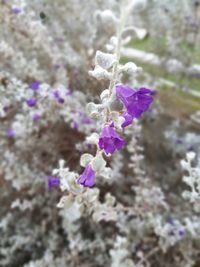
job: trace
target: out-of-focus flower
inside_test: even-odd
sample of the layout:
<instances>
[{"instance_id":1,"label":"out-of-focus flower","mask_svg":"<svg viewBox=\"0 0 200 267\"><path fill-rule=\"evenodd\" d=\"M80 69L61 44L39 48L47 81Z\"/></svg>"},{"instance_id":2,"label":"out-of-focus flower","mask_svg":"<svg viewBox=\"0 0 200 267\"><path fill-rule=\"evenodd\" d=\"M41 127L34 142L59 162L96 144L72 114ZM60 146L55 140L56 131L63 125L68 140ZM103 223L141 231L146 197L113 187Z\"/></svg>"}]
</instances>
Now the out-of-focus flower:
<instances>
[{"instance_id":1,"label":"out-of-focus flower","mask_svg":"<svg viewBox=\"0 0 200 267\"><path fill-rule=\"evenodd\" d=\"M6 114L9 110L11 108L8 106L4 106L3 109Z\"/></svg>"},{"instance_id":2,"label":"out-of-focus flower","mask_svg":"<svg viewBox=\"0 0 200 267\"><path fill-rule=\"evenodd\" d=\"M79 114L81 118L81 123L86 124L91 124L92 122L92 121L88 116L81 112L79 112Z\"/></svg>"},{"instance_id":3,"label":"out-of-focus flower","mask_svg":"<svg viewBox=\"0 0 200 267\"><path fill-rule=\"evenodd\" d=\"M78 123L75 121L73 121L72 124L72 128L74 129L78 129Z\"/></svg>"},{"instance_id":4,"label":"out-of-focus flower","mask_svg":"<svg viewBox=\"0 0 200 267\"><path fill-rule=\"evenodd\" d=\"M56 100L57 98L58 103L63 104L65 101L63 97L61 97L59 90L55 90L54 92L53 90L53 95Z\"/></svg>"},{"instance_id":5,"label":"out-of-focus flower","mask_svg":"<svg viewBox=\"0 0 200 267\"><path fill-rule=\"evenodd\" d=\"M69 89L67 89L67 93L66 94L67 96L71 96L72 95L72 91L69 87Z\"/></svg>"},{"instance_id":6,"label":"out-of-focus flower","mask_svg":"<svg viewBox=\"0 0 200 267\"><path fill-rule=\"evenodd\" d=\"M180 229L179 232L179 236L184 236L185 232L184 229Z\"/></svg>"},{"instance_id":7,"label":"out-of-focus flower","mask_svg":"<svg viewBox=\"0 0 200 267\"><path fill-rule=\"evenodd\" d=\"M85 187L93 187L95 183L95 173L92 168L90 164L88 164L85 169L81 176L78 178L77 182Z\"/></svg>"},{"instance_id":8,"label":"out-of-focus flower","mask_svg":"<svg viewBox=\"0 0 200 267\"><path fill-rule=\"evenodd\" d=\"M180 145L184 143L182 139L180 138L179 138L175 141L177 142L175 143Z\"/></svg>"},{"instance_id":9,"label":"out-of-focus flower","mask_svg":"<svg viewBox=\"0 0 200 267\"><path fill-rule=\"evenodd\" d=\"M33 119L34 121L38 121L41 117L42 116L38 113L34 113L33 115Z\"/></svg>"},{"instance_id":10,"label":"out-of-focus flower","mask_svg":"<svg viewBox=\"0 0 200 267\"><path fill-rule=\"evenodd\" d=\"M185 16L184 17L185 21L187 21L187 22L192 18L188 15L187 15Z\"/></svg>"},{"instance_id":11,"label":"out-of-focus flower","mask_svg":"<svg viewBox=\"0 0 200 267\"><path fill-rule=\"evenodd\" d=\"M104 149L104 150L107 155L109 154L113 154L115 151L116 150L121 150L125 143L125 140L117 134L117 133L112 125L110 125L105 127L104 127L101 132L99 139L99 145L100 149Z\"/></svg>"},{"instance_id":12,"label":"out-of-focus flower","mask_svg":"<svg viewBox=\"0 0 200 267\"><path fill-rule=\"evenodd\" d=\"M137 90L135 90L130 87L123 85L120 85L116 86L116 92L117 96L119 99L123 104L126 109L127 113L133 117L134 118L140 118L141 115L146 111L147 111L150 105L153 101L153 96L155 93L155 91L150 89L145 88L141 88Z\"/></svg>"},{"instance_id":13,"label":"out-of-focus flower","mask_svg":"<svg viewBox=\"0 0 200 267\"><path fill-rule=\"evenodd\" d=\"M33 98L31 98L26 101L26 102L29 107L35 107L37 103L37 100Z\"/></svg>"},{"instance_id":14,"label":"out-of-focus flower","mask_svg":"<svg viewBox=\"0 0 200 267\"><path fill-rule=\"evenodd\" d=\"M88 149L92 149L93 147L93 145L91 144L86 144L86 145Z\"/></svg>"},{"instance_id":15,"label":"out-of-focus flower","mask_svg":"<svg viewBox=\"0 0 200 267\"><path fill-rule=\"evenodd\" d=\"M7 138L8 137L13 137L15 134L14 130L12 128L8 128L6 131Z\"/></svg>"},{"instance_id":16,"label":"out-of-focus flower","mask_svg":"<svg viewBox=\"0 0 200 267\"><path fill-rule=\"evenodd\" d=\"M12 13L17 15L22 12L22 9L18 7L13 7L12 9Z\"/></svg>"},{"instance_id":17,"label":"out-of-focus flower","mask_svg":"<svg viewBox=\"0 0 200 267\"><path fill-rule=\"evenodd\" d=\"M198 28L198 23L195 21L194 21L189 25L193 28Z\"/></svg>"},{"instance_id":18,"label":"out-of-focus flower","mask_svg":"<svg viewBox=\"0 0 200 267\"><path fill-rule=\"evenodd\" d=\"M57 177L52 176L48 176L48 187L51 189L52 188L60 185L60 179Z\"/></svg>"},{"instance_id":19,"label":"out-of-focus flower","mask_svg":"<svg viewBox=\"0 0 200 267\"><path fill-rule=\"evenodd\" d=\"M31 89L34 91L36 91L40 89L40 84L42 84L38 81L35 81L31 83Z\"/></svg>"}]
</instances>

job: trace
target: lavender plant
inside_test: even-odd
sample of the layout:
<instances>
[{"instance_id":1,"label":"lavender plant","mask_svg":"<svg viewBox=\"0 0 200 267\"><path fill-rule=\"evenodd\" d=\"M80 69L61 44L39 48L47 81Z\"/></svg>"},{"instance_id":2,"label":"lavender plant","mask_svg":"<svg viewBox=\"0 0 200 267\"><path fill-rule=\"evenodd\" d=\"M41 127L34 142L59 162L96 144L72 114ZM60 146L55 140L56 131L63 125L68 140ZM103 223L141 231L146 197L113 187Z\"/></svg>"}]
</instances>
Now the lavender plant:
<instances>
[{"instance_id":1,"label":"lavender plant","mask_svg":"<svg viewBox=\"0 0 200 267\"><path fill-rule=\"evenodd\" d=\"M108 179L111 174L111 169L106 166L106 162L103 155L110 156L117 150L121 150L125 144L125 140L117 133L117 129L121 130L131 124L134 119L139 119L144 112L147 111L150 105L153 101L154 90L143 88L136 90L128 86L120 83L124 74L135 74L138 70L137 66L133 63L129 62L124 66L120 66L120 52L123 41L122 34L126 31L125 24L125 20L132 7L132 3L128 1L122 1L120 4L120 16L119 20L114 14L109 14L111 20L116 24L117 32L117 36L112 36L113 43L111 48L115 52L112 54L99 51L96 52L95 63L95 70L88 72L97 79L109 79L109 88L102 92L100 97L102 102L98 104L91 102L86 106L91 117L99 120L102 129L100 135L95 132L89 138L91 143L97 145L96 155L84 154L81 157L80 163L85 169L81 176L77 179L77 175L75 173L69 172L61 167L61 173L59 169L54 170L53 174L58 175L61 179L61 190L70 189L70 183L74 188L74 180L78 179L77 183L85 187L93 187L95 183L95 176L99 175ZM59 207L67 205L64 201L71 201L70 191L68 197L64 196L59 203ZM51 183L53 182L54 177L50 177ZM82 193L81 188L76 193ZM70 178L70 181L65 181ZM64 183L68 184L65 187Z\"/></svg>"},{"instance_id":2,"label":"lavender plant","mask_svg":"<svg viewBox=\"0 0 200 267\"><path fill-rule=\"evenodd\" d=\"M198 264L199 244L198 236L200 229L198 211L192 209L188 202L182 199L181 190L169 192L170 178L162 184L163 173L158 169L156 174L149 172L144 136L148 123L155 127L150 117L155 91L145 86L135 86L140 83L136 76L142 70L131 61L122 66L120 56L121 48L130 40L129 33L134 31L137 37L138 30L135 25L130 28L130 18L145 1L50 1L13 1L1 1L1 12L0 73L0 176L1 192L0 197L2 205L0 227L1 234L0 247L0 265L5 267L86 266L111 266L115 267L144 266L194 266ZM58 163L58 167L52 170Z\"/></svg>"}]
</instances>

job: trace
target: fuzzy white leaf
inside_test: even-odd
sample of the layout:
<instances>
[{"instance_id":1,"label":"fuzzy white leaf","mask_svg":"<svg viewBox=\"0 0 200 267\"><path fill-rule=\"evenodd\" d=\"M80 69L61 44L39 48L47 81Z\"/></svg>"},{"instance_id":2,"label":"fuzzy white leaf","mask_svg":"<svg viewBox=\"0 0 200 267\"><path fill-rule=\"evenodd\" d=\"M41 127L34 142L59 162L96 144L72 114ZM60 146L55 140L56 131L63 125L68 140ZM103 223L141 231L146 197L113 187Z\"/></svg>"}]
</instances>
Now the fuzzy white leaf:
<instances>
[{"instance_id":1,"label":"fuzzy white leaf","mask_svg":"<svg viewBox=\"0 0 200 267\"><path fill-rule=\"evenodd\" d=\"M103 100L109 97L109 89L105 89L101 94L100 96L101 100Z\"/></svg>"},{"instance_id":2,"label":"fuzzy white leaf","mask_svg":"<svg viewBox=\"0 0 200 267\"><path fill-rule=\"evenodd\" d=\"M100 172L101 170L105 168L106 164L106 162L103 157L102 154L103 153L98 153L96 157L92 160L91 165L92 165L92 169L96 172Z\"/></svg>"},{"instance_id":3,"label":"fuzzy white leaf","mask_svg":"<svg viewBox=\"0 0 200 267\"><path fill-rule=\"evenodd\" d=\"M69 196L62 196L58 204L57 205L58 208L70 208L72 206L73 202L73 196L71 195L67 195Z\"/></svg>"},{"instance_id":4,"label":"fuzzy white leaf","mask_svg":"<svg viewBox=\"0 0 200 267\"><path fill-rule=\"evenodd\" d=\"M123 66L121 67L120 71L125 72L130 75L134 75L140 71L142 69L138 67L137 66L136 64L132 62L129 62L127 63Z\"/></svg>"},{"instance_id":5,"label":"fuzzy white leaf","mask_svg":"<svg viewBox=\"0 0 200 267\"><path fill-rule=\"evenodd\" d=\"M80 160L80 164L83 168L84 167L92 161L93 157L91 154L85 153L86 154L82 154Z\"/></svg>"},{"instance_id":6,"label":"fuzzy white leaf","mask_svg":"<svg viewBox=\"0 0 200 267\"><path fill-rule=\"evenodd\" d=\"M97 144L99 139L99 135L96 133L92 133L91 135L86 138L86 141L90 144Z\"/></svg>"},{"instance_id":7,"label":"fuzzy white leaf","mask_svg":"<svg viewBox=\"0 0 200 267\"><path fill-rule=\"evenodd\" d=\"M97 11L95 14L96 18L100 20L106 24L110 25L111 24L116 24L118 20L115 16L113 12L110 10L105 10L103 11Z\"/></svg>"},{"instance_id":8,"label":"fuzzy white leaf","mask_svg":"<svg viewBox=\"0 0 200 267\"><path fill-rule=\"evenodd\" d=\"M94 77L98 80L107 79L105 80L110 80L111 78L111 73L110 73L106 70L99 66L95 66L95 69L93 71L89 71L89 75L93 76Z\"/></svg>"},{"instance_id":9,"label":"fuzzy white leaf","mask_svg":"<svg viewBox=\"0 0 200 267\"><path fill-rule=\"evenodd\" d=\"M116 62L117 64L117 60L115 55L107 53L104 53L100 51L98 51L96 52L95 61L95 65L107 70L108 69L112 67Z\"/></svg>"}]
</instances>

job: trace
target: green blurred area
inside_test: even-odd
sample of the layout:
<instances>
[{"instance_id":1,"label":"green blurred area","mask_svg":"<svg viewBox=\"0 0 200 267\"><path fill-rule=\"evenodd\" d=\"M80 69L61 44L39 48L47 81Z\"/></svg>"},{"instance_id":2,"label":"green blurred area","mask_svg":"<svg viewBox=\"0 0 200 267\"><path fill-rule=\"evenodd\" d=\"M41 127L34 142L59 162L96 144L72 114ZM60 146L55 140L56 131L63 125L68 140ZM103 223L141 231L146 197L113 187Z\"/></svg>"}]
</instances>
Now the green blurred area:
<instances>
[{"instance_id":1,"label":"green blurred area","mask_svg":"<svg viewBox=\"0 0 200 267\"><path fill-rule=\"evenodd\" d=\"M159 55L165 52L167 53L167 39L162 36L160 36L155 39L151 38L146 38L142 40L137 39L133 39L129 42L128 46L137 49L142 50L142 51L154 53ZM189 52L196 63L196 64L200 64L200 45L194 48L191 48L186 42L180 44L180 48L182 51L184 53L185 52ZM183 53L183 57L184 57L184 55Z\"/></svg>"},{"instance_id":2,"label":"green blurred area","mask_svg":"<svg viewBox=\"0 0 200 267\"><path fill-rule=\"evenodd\" d=\"M145 81L145 73L148 73L154 80L160 79L164 79L174 83L175 86L162 85L158 88L154 88L158 91L158 98L166 112L173 116L178 117L187 117L200 109L200 97L193 96L190 92L190 88L195 91L200 92L200 79L197 78L190 75L179 75L167 72L165 68L161 66L156 66L146 63L142 63L137 60L131 60L127 58L122 58L120 63L124 64L130 61L135 63L142 68L144 72L141 73L139 80L141 84ZM134 39L129 42L128 47L130 47L147 52L151 52L157 54L155 43L151 38L147 38L144 40L138 40ZM196 58L197 59L196 63L200 62L200 46L196 51L192 52L197 55ZM164 52L166 44L166 39L162 38L160 40L159 47L162 43L163 50ZM189 49L186 45L183 49Z\"/></svg>"}]
</instances>

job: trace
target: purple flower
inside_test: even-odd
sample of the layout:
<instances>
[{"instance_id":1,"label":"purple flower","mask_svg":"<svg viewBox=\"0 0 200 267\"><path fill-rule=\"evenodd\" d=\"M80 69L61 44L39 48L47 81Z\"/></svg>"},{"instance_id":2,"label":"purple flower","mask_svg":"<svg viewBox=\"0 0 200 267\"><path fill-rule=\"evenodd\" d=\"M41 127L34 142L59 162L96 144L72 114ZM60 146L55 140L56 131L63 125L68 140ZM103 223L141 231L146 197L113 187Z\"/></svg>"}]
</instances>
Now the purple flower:
<instances>
[{"instance_id":1,"label":"purple flower","mask_svg":"<svg viewBox=\"0 0 200 267\"><path fill-rule=\"evenodd\" d=\"M48 176L48 186L50 189L56 186L59 186L60 185L60 181L58 177L50 176Z\"/></svg>"},{"instance_id":2,"label":"purple flower","mask_svg":"<svg viewBox=\"0 0 200 267\"><path fill-rule=\"evenodd\" d=\"M53 93L54 98L58 99L60 96L60 94L58 90L54 90Z\"/></svg>"},{"instance_id":3,"label":"purple flower","mask_svg":"<svg viewBox=\"0 0 200 267\"><path fill-rule=\"evenodd\" d=\"M86 144L86 145L88 149L92 149L93 147L93 145L91 144Z\"/></svg>"},{"instance_id":4,"label":"purple flower","mask_svg":"<svg viewBox=\"0 0 200 267\"><path fill-rule=\"evenodd\" d=\"M34 113L33 115L33 119L34 121L38 121L41 117L42 116L38 113Z\"/></svg>"},{"instance_id":5,"label":"purple flower","mask_svg":"<svg viewBox=\"0 0 200 267\"><path fill-rule=\"evenodd\" d=\"M113 126L109 125L109 126L104 127L101 132L99 139L99 145L100 149L104 149L104 150L107 155L109 154L113 154L115 151L116 150L121 150L125 143L124 139L117 134Z\"/></svg>"},{"instance_id":6,"label":"purple flower","mask_svg":"<svg viewBox=\"0 0 200 267\"><path fill-rule=\"evenodd\" d=\"M80 115L81 119L81 123L86 124L91 124L92 122L92 121L88 116L81 112L77 113Z\"/></svg>"},{"instance_id":7,"label":"purple flower","mask_svg":"<svg viewBox=\"0 0 200 267\"><path fill-rule=\"evenodd\" d=\"M3 109L6 114L9 110L11 108L8 106L4 106Z\"/></svg>"},{"instance_id":8,"label":"purple flower","mask_svg":"<svg viewBox=\"0 0 200 267\"><path fill-rule=\"evenodd\" d=\"M72 95L72 91L69 87L69 89L67 89L67 93L66 94L67 96L71 96Z\"/></svg>"},{"instance_id":9,"label":"purple flower","mask_svg":"<svg viewBox=\"0 0 200 267\"><path fill-rule=\"evenodd\" d=\"M153 90L145 88L141 88L137 90L135 90L130 87L123 85L119 85L117 86L116 87L116 92L118 97L125 107L127 111L128 114L132 116L132 118L140 118L143 112L147 111L150 105L153 101L153 99L152 95L156 94L155 93Z\"/></svg>"},{"instance_id":10,"label":"purple flower","mask_svg":"<svg viewBox=\"0 0 200 267\"><path fill-rule=\"evenodd\" d=\"M14 130L12 128L8 128L6 131L7 138L8 137L13 137L15 134Z\"/></svg>"},{"instance_id":11,"label":"purple flower","mask_svg":"<svg viewBox=\"0 0 200 267\"><path fill-rule=\"evenodd\" d=\"M188 21L192 18L188 15L184 17L185 21Z\"/></svg>"},{"instance_id":12,"label":"purple flower","mask_svg":"<svg viewBox=\"0 0 200 267\"><path fill-rule=\"evenodd\" d=\"M193 28L197 28L198 26L197 22L194 21L189 25Z\"/></svg>"},{"instance_id":13,"label":"purple flower","mask_svg":"<svg viewBox=\"0 0 200 267\"><path fill-rule=\"evenodd\" d=\"M185 232L184 229L180 229L178 233L180 234L178 235L182 237L183 235L184 237Z\"/></svg>"},{"instance_id":14,"label":"purple flower","mask_svg":"<svg viewBox=\"0 0 200 267\"><path fill-rule=\"evenodd\" d=\"M63 104L64 104L65 101L64 98L60 97L58 99L58 103Z\"/></svg>"},{"instance_id":15,"label":"purple flower","mask_svg":"<svg viewBox=\"0 0 200 267\"><path fill-rule=\"evenodd\" d=\"M78 179L77 182L85 187L93 187L95 183L95 173L92 168L90 164L88 164L82 174Z\"/></svg>"},{"instance_id":16,"label":"purple flower","mask_svg":"<svg viewBox=\"0 0 200 267\"><path fill-rule=\"evenodd\" d=\"M168 223L172 225L173 226L174 225L174 221L170 216L168 219Z\"/></svg>"},{"instance_id":17,"label":"purple flower","mask_svg":"<svg viewBox=\"0 0 200 267\"><path fill-rule=\"evenodd\" d=\"M58 103L63 104L65 102L64 98L61 97L60 94L59 90L55 90L54 92L53 90L53 95L56 100L57 98Z\"/></svg>"},{"instance_id":18,"label":"purple flower","mask_svg":"<svg viewBox=\"0 0 200 267\"><path fill-rule=\"evenodd\" d=\"M40 88L40 84L42 84L38 81L35 81L31 83L31 89L35 91L39 90Z\"/></svg>"},{"instance_id":19,"label":"purple flower","mask_svg":"<svg viewBox=\"0 0 200 267\"><path fill-rule=\"evenodd\" d=\"M12 13L17 15L23 11L18 7L13 7L12 9Z\"/></svg>"},{"instance_id":20,"label":"purple flower","mask_svg":"<svg viewBox=\"0 0 200 267\"><path fill-rule=\"evenodd\" d=\"M176 144L183 144L183 140L180 138L179 137L176 141Z\"/></svg>"},{"instance_id":21,"label":"purple flower","mask_svg":"<svg viewBox=\"0 0 200 267\"><path fill-rule=\"evenodd\" d=\"M74 129L78 129L78 123L75 121L73 121L72 124L72 128Z\"/></svg>"},{"instance_id":22,"label":"purple flower","mask_svg":"<svg viewBox=\"0 0 200 267\"><path fill-rule=\"evenodd\" d=\"M125 120L121 126L123 128L127 127L128 125L132 124L133 120L133 117L127 113L125 112L121 115L123 116Z\"/></svg>"},{"instance_id":23,"label":"purple flower","mask_svg":"<svg viewBox=\"0 0 200 267\"><path fill-rule=\"evenodd\" d=\"M26 101L26 102L29 107L33 107L36 106L37 102L37 100L33 98L31 98Z\"/></svg>"}]
</instances>

